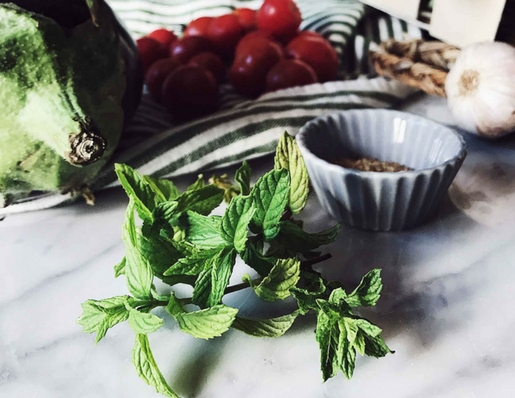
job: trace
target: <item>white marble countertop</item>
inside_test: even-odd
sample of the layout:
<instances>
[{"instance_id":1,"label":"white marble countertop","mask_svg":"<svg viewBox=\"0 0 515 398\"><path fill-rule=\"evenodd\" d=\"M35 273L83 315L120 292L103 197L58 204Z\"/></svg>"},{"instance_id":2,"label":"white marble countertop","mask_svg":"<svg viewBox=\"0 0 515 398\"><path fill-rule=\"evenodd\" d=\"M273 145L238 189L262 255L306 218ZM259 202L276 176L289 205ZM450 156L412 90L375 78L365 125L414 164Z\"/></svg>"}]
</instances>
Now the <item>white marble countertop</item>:
<instances>
[{"instance_id":1,"label":"white marble countertop","mask_svg":"<svg viewBox=\"0 0 515 398\"><path fill-rule=\"evenodd\" d=\"M200 341L179 331L171 320L150 337L156 358L166 378L182 397L229 398L287 397L310 398L362 397L409 398L513 397L515 389L515 299L515 231L511 217L515 216L511 189L499 196L491 195L492 186L486 184L479 187L480 193L462 200L467 214L458 211L447 199L428 223L414 230L400 233L374 233L344 228L337 241L327 249L334 257L319 267L327 278L340 280L351 288L365 272L375 267L383 268L384 291L377 307L365 314L383 328L386 342L397 352L382 359L358 358L354 379L348 382L341 374L322 384L313 318L300 320L285 336L278 339L257 339L232 331L213 341ZM99 193L95 208L80 203L60 208L8 217L0 223L1 277L0 282L0 398L77 398L158 397L155 391L139 379L131 363L133 333L126 324L118 325L95 347L93 335L85 335L75 322L81 311L80 303L89 298L103 298L126 293L124 278L114 279L112 267L122 258L124 250L120 235L127 200L120 188ZM474 181L474 169L504 169L504 189L515 166L513 139L491 144L468 137L469 155L458 177L464 186ZM249 290L229 295L228 304L238 305L244 314L275 314L285 309L260 305ZM446 122L452 122L443 100L422 98L414 101L405 109ZM333 223L321 210L313 194L304 217L310 228L321 229ZM259 170L265 171L271 164L270 159L252 163ZM178 180L184 186L192 177ZM477 201L484 205L475 213Z\"/></svg>"}]
</instances>

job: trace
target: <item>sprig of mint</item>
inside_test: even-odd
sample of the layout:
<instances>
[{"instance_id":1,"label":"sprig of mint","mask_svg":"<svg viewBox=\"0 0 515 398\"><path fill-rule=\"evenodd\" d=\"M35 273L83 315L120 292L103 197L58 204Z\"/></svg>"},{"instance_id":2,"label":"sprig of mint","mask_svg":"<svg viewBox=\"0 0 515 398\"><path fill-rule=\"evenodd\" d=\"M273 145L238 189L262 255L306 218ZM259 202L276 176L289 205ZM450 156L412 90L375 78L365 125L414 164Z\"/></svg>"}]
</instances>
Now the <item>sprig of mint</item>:
<instances>
[{"instance_id":1,"label":"sprig of mint","mask_svg":"<svg viewBox=\"0 0 515 398\"><path fill-rule=\"evenodd\" d=\"M96 333L96 342L100 341L109 329L126 320L136 335L132 358L138 374L143 380L165 396L177 397L161 373L151 351L147 335L163 326L163 319L152 313L155 308L164 307L165 313L174 318L181 330L197 338L212 339L232 328L256 337L277 337L283 335L292 325L297 317L314 311L317 317L316 338L320 349L321 367L324 382L341 370L347 378L352 377L357 353L380 358L391 352L381 337L381 329L354 313L357 307L375 305L380 296L382 285L379 269L375 269L366 274L357 288L348 295L338 284L326 280L310 266L331 257L317 253L319 247L333 242L340 229L339 225L317 233L307 233L302 226L302 221L292 218L306 206L309 188L307 171L295 140L285 132L278 144L274 168L251 185L251 168L246 161L236 172L234 185L227 176L213 176L207 185L202 176L181 194L171 181L140 175L128 165L116 164L116 173L129 198L122 236L126 248L125 257L115 267L115 278L124 275L130 295L87 301L82 304L83 314L78 320L86 333ZM245 288L252 288L256 295L264 301L272 302L294 296L299 309L280 317L265 319L249 319L238 316L238 309L223 304L222 300L225 295ZM181 282L193 286L192 298L177 298L174 293L164 295L158 292L154 284L156 278L171 286ZM238 256L258 273L258 277L244 276L241 285L228 286ZM225 199L229 204L223 216L209 215ZM137 227L135 212L143 222Z\"/></svg>"}]
</instances>

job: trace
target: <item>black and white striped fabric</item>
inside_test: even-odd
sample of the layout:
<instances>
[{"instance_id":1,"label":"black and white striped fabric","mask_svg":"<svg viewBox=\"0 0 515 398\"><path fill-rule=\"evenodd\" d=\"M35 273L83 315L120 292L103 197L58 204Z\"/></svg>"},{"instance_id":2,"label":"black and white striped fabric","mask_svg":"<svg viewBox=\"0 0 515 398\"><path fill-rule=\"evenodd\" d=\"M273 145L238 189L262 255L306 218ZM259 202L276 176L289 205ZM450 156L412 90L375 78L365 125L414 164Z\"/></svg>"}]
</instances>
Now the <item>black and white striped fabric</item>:
<instances>
[{"instance_id":1,"label":"black and white striped fabric","mask_svg":"<svg viewBox=\"0 0 515 398\"><path fill-rule=\"evenodd\" d=\"M393 17L368 10L362 3L352 0L296 0L303 15L302 29L317 31L329 40L338 52L341 60L340 81L288 89L266 94L255 100L249 100L240 96L228 85L223 87L220 108L214 115L185 124L176 124L165 109L145 94L135 117L124 133L120 146L112 159L103 169L91 186L93 191L117 185L113 167L114 163L127 163L142 173L162 177L170 177L218 168L272 153L279 137L286 130L293 135L309 120L324 113L353 108L388 108L406 98L413 91L397 82L374 77L367 56L368 50L379 42L388 38L421 37L421 31ZM221 15L239 7L259 8L262 0L107 0L135 39L162 26L180 33L188 22L197 17L207 15ZM69 195L50 193L21 201L0 210L0 215L46 208L71 200Z\"/></svg>"}]
</instances>

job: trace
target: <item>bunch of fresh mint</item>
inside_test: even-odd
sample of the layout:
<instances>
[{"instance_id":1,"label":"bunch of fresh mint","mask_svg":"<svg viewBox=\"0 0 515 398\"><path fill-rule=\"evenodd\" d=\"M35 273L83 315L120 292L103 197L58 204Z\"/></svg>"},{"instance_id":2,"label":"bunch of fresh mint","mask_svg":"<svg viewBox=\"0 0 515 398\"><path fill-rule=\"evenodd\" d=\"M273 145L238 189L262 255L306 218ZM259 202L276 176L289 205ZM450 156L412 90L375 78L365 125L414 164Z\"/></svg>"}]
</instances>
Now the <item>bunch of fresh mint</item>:
<instances>
[{"instance_id":1,"label":"bunch of fresh mint","mask_svg":"<svg viewBox=\"0 0 515 398\"><path fill-rule=\"evenodd\" d=\"M139 376L163 395L177 397L161 373L154 359L147 335L163 326L163 319L151 313L155 307L165 307L167 313L174 318L181 330L198 338L209 339L219 336L231 328L259 337L279 337L287 331L298 316L313 312L317 315L316 337L321 353L321 366L324 382L341 370L348 379L353 375L356 353L380 358L391 352L381 337L381 329L353 313L355 307L376 305L382 288L380 271L376 269L367 273L357 288L349 295L334 282L327 282L311 266L330 257L319 255L318 247L333 242L339 231L339 225L315 234L304 232L302 221L292 218L304 208L308 195L308 177L305 165L294 139L285 133L278 144L274 169L263 176L251 187L251 170L246 161L235 173L235 186L225 176L212 178L207 186L201 177L182 194L171 181L140 175L127 165L116 165L116 172L130 199L123 228L123 238L126 248L125 258L115 268L115 276L125 275L130 295L87 301L82 304L83 313L78 321L87 333L97 332L96 342L105 336L108 329L127 319L136 336L132 359ZM261 300L272 302L294 296L299 309L284 316L268 319L249 319L238 316L238 310L222 303L223 296L250 286ZM171 286L181 283L193 285L192 298L178 298L173 293L164 295L155 289L154 277ZM246 275L240 285L228 286L237 255L260 275L254 279ZM209 215L225 198L229 204L223 216ZM136 226L135 210L142 222L142 227Z\"/></svg>"}]
</instances>

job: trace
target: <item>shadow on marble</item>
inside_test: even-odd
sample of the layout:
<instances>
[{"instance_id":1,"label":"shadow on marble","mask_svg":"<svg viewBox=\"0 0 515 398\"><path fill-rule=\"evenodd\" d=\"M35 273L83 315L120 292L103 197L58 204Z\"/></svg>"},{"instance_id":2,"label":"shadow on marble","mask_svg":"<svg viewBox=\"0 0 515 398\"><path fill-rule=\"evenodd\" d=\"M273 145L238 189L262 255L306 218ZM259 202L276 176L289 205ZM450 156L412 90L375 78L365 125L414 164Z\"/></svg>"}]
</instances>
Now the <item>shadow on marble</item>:
<instances>
[{"instance_id":1,"label":"shadow on marble","mask_svg":"<svg viewBox=\"0 0 515 398\"><path fill-rule=\"evenodd\" d=\"M217 366L220 362L221 358L220 352L226 349L230 341L230 336L223 336L219 338L211 340L197 340L192 342L189 351L196 354L181 358L179 366L180 372L176 373L170 377L171 383L181 396L190 397L196 397L200 396L204 388L209 382L210 377L216 370Z\"/></svg>"},{"instance_id":2,"label":"shadow on marble","mask_svg":"<svg viewBox=\"0 0 515 398\"><path fill-rule=\"evenodd\" d=\"M208 341L197 339L192 341L188 344L187 351L191 354L173 359L174 362L178 362L177 367L179 371L169 375L165 375L166 378L178 393L182 397L202 397L213 376L217 373L217 365L223 363L224 357L229 351L233 350L235 346L239 346L237 341L243 339L247 339L249 345L254 340L264 340L258 338L247 336L240 332L232 330L218 338ZM304 335L306 331L312 333L312 344L316 347L315 336L316 318L314 314L309 314L303 317L299 317L287 333L287 336L291 337ZM275 339L264 339L267 340L277 340ZM300 346L296 349L302 349ZM262 361L266 361L265 357Z\"/></svg>"},{"instance_id":3,"label":"shadow on marble","mask_svg":"<svg viewBox=\"0 0 515 398\"><path fill-rule=\"evenodd\" d=\"M431 279L423 283L415 283L413 278L422 268L431 266L432 252L442 249L444 242L453 240L464 231L468 231L477 227L477 223L461 213L446 196L433 216L424 224L410 231L384 233L364 231L344 226L336 242L327 249L334 256L331 260L316 267L327 279L339 281L347 291L352 291L365 273L374 268L381 268L384 287L381 298L376 307L362 310L361 315L378 324L383 330L386 339L408 330L412 331L421 345L426 347L435 343L440 331L444 331L433 317L441 308L447 306L444 284L449 283L456 285L462 298L466 298L470 293L459 280L448 282L457 276L448 273L445 267L436 271ZM450 328L447 324L445 332Z\"/></svg>"},{"instance_id":4,"label":"shadow on marble","mask_svg":"<svg viewBox=\"0 0 515 398\"><path fill-rule=\"evenodd\" d=\"M352 290L366 272L373 268L383 268L384 291L377 307L361 311L361 315L376 323L383 329L385 340L390 343L398 335L410 334L415 343L415 352L421 354L437 343L440 338L454 329L459 330L470 316L464 308L462 316L451 321L439 319L439 313L448 306L449 285L453 285L452 294L464 301L473 294L474 286L468 282L460 281L460 274L447 274L443 268L440 275L424 283L413 283L411 276L427 265L423 260L431 257L431 251L437 249L440 239L447 240L457 234L475 227L477 223L463 216L446 197L432 218L421 227L400 233L382 233L362 231L344 226L338 240L326 249L334 256L331 260L316 267L327 279L340 281L347 290ZM184 396L193 397L201 396L225 350L229 350L237 332L232 332L210 342L194 341L188 349L193 355L181 358L180 372L171 376L172 383ZM253 318L279 316L290 312L296 307L293 300L270 304L262 302L248 289L229 296L226 303L240 308L241 315ZM299 336L309 333L313 335L313 344L317 317L313 314L298 318L285 337ZM427 241L428 235L438 242Z\"/></svg>"},{"instance_id":5,"label":"shadow on marble","mask_svg":"<svg viewBox=\"0 0 515 398\"><path fill-rule=\"evenodd\" d=\"M514 224L515 217L511 211L515 202L515 167L513 163L513 154L515 147L515 137L503 138L502 142L479 139L469 135L466 139L469 150L469 155L449 190L451 198L458 208L470 217L482 224L491 227Z\"/></svg>"}]
</instances>

